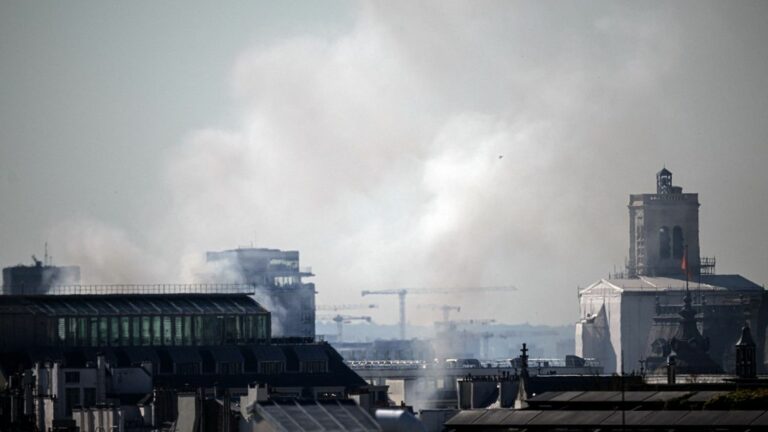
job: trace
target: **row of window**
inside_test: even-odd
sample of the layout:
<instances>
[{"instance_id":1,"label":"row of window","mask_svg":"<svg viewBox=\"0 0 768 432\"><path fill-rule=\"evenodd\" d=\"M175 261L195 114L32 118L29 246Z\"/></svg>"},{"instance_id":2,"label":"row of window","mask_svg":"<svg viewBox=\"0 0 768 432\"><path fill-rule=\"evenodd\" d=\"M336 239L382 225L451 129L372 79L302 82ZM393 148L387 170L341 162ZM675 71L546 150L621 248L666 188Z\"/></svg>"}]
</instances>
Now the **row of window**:
<instances>
[{"instance_id":1,"label":"row of window","mask_svg":"<svg viewBox=\"0 0 768 432\"><path fill-rule=\"evenodd\" d=\"M246 370L242 362L233 361L213 363L199 362L183 362L164 366L161 362L159 373L164 374L171 374L189 376L195 376L203 374L238 375L245 373L251 373L255 372L266 375L274 375L281 374L286 372L286 366L283 361L269 360L257 362L257 367L254 371L250 369ZM311 374L326 373L329 371L328 362L324 360L311 360L307 361L300 361L298 372Z\"/></svg>"},{"instance_id":2,"label":"row of window","mask_svg":"<svg viewBox=\"0 0 768 432\"><path fill-rule=\"evenodd\" d=\"M265 314L253 315L141 316L106 317L58 317L56 340L57 344L67 346L179 346L237 344L268 341L270 333L269 316Z\"/></svg>"},{"instance_id":3,"label":"row of window","mask_svg":"<svg viewBox=\"0 0 768 432\"><path fill-rule=\"evenodd\" d=\"M215 365L209 365L207 370L202 363L195 362L175 363L175 372L171 369L166 373L174 373L177 375L196 376L202 373L217 373L221 375L238 375L244 373L243 364L239 362L220 362ZM285 370L285 364L281 361L259 361L257 369L258 373L272 375L283 373ZM302 362L301 372L312 373L323 373L328 371L327 362L323 361L321 365L314 365L307 367L303 366ZM164 372L161 368L160 373Z\"/></svg>"}]
</instances>

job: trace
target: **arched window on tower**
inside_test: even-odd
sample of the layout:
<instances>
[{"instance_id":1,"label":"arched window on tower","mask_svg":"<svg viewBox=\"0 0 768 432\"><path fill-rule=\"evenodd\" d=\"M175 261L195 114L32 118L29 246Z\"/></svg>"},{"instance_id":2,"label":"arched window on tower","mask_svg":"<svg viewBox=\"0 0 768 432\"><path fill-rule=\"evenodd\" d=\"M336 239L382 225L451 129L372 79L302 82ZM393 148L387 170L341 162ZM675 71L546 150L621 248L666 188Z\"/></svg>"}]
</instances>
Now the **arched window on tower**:
<instances>
[{"instance_id":1,"label":"arched window on tower","mask_svg":"<svg viewBox=\"0 0 768 432\"><path fill-rule=\"evenodd\" d=\"M672 248L674 258L679 259L683 258L684 250L684 240L682 228L679 226L675 226L673 229L673 250Z\"/></svg>"},{"instance_id":2,"label":"arched window on tower","mask_svg":"<svg viewBox=\"0 0 768 432\"><path fill-rule=\"evenodd\" d=\"M660 258L665 259L670 258L671 254L670 253L670 235L668 227L664 226L659 229L659 254Z\"/></svg>"}]
</instances>

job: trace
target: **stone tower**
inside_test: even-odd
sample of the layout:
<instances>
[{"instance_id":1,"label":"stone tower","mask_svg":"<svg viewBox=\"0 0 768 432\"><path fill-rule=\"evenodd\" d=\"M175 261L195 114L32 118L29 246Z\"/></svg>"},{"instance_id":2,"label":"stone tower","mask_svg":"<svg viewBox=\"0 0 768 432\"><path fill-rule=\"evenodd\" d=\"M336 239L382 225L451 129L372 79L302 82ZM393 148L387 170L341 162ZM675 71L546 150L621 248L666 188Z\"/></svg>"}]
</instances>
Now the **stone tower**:
<instances>
[{"instance_id":1,"label":"stone tower","mask_svg":"<svg viewBox=\"0 0 768 432\"><path fill-rule=\"evenodd\" d=\"M682 276L681 263L685 246L688 247L688 264L694 276L700 272L700 262L698 212L699 208L698 193L682 193L682 187L672 185L672 172L664 168L656 174L657 189L655 194L631 194L629 204L630 246L627 270L630 277L643 276Z\"/></svg>"}]
</instances>

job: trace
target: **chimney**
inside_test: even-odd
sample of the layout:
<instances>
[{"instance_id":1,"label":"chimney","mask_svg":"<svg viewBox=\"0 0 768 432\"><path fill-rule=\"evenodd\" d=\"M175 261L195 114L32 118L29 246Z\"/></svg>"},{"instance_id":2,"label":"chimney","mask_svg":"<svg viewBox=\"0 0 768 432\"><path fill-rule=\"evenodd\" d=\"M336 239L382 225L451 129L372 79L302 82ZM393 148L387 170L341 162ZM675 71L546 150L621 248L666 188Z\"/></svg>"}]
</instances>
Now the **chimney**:
<instances>
[{"instance_id":1,"label":"chimney","mask_svg":"<svg viewBox=\"0 0 768 432\"><path fill-rule=\"evenodd\" d=\"M106 395L107 391L106 386L106 360L104 355L101 351L96 354L96 403L104 403L106 399Z\"/></svg>"}]
</instances>

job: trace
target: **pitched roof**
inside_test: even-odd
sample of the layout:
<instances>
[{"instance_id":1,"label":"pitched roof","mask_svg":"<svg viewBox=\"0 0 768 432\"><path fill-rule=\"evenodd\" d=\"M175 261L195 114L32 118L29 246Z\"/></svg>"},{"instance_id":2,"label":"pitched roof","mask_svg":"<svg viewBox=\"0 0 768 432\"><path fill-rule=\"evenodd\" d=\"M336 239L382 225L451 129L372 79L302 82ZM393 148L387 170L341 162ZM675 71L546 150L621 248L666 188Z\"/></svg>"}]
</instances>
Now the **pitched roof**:
<instances>
[{"instance_id":1,"label":"pitched roof","mask_svg":"<svg viewBox=\"0 0 768 432\"><path fill-rule=\"evenodd\" d=\"M606 290L614 290L618 292L631 291L678 291L685 290L686 280L682 277L656 277L640 276L636 278L614 278L602 279L585 288L581 293ZM739 275L702 275L699 284L699 279L688 281L690 289L706 291L762 291L763 287Z\"/></svg>"},{"instance_id":2,"label":"pitched roof","mask_svg":"<svg viewBox=\"0 0 768 432\"><path fill-rule=\"evenodd\" d=\"M257 403L249 407L249 411L265 420L275 431L317 431L324 430L364 432L369 431L381 431L379 425L362 409L350 400L319 400L315 401L288 399L284 400L275 399L266 402Z\"/></svg>"},{"instance_id":3,"label":"pitched roof","mask_svg":"<svg viewBox=\"0 0 768 432\"><path fill-rule=\"evenodd\" d=\"M639 410L635 411L591 410L555 410L551 411L533 410L483 409L462 411L445 423L447 427L457 430L477 430L481 426L484 430L492 428L500 430L507 430L511 428L531 430L550 430L556 428L565 430L608 427L622 425L622 416L625 425L630 428L681 427L691 430L692 427L701 426L740 427L768 425L768 411L761 410L743 411L677 410Z\"/></svg>"}]
</instances>

